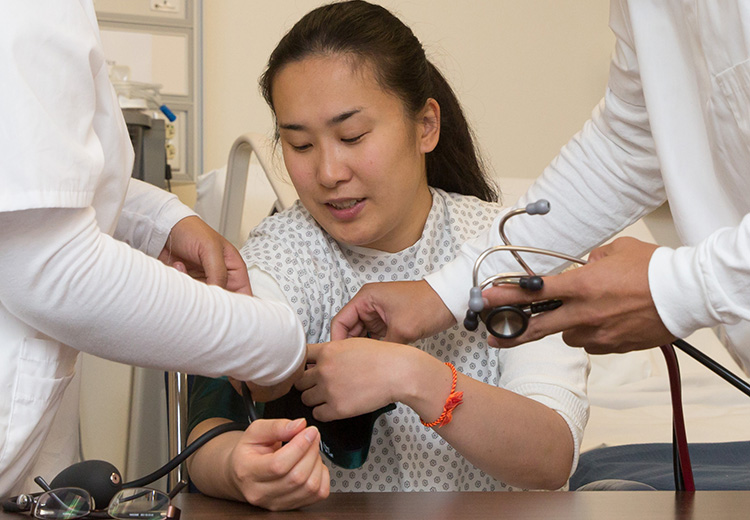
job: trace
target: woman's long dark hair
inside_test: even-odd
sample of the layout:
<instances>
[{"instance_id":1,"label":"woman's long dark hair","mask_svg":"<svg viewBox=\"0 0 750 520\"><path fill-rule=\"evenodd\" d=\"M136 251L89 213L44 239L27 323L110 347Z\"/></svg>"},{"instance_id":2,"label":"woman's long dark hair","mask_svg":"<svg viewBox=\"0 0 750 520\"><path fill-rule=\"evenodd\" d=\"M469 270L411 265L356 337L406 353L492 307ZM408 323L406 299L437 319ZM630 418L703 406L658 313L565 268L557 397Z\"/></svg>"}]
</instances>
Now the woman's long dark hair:
<instances>
[{"instance_id":1,"label":"woman's long dark hair","mask_svg":"<svg viewBox=\"0 0 750 520\"><path fill-rule=\"evenodd\" d=\"M435 66L427 59L422 45L409 28L385 8L359 0L353 0L322 6L312 11L299 20L281 40L271 55L266 70L260 79L261 92L273 111L272 84L280 69L288 63L302 60L312 55L350 55L371 64L381 86L401 99L408 113L415 117L422 109L429 98L435 99L441 107L441 132L439 141L434 150L426 155L427 180L429 185L446 191L475 196L486 201L497 201L498 195L494 183L489 179L460 104L449 84Z\"/></svg>"}]
</instances>

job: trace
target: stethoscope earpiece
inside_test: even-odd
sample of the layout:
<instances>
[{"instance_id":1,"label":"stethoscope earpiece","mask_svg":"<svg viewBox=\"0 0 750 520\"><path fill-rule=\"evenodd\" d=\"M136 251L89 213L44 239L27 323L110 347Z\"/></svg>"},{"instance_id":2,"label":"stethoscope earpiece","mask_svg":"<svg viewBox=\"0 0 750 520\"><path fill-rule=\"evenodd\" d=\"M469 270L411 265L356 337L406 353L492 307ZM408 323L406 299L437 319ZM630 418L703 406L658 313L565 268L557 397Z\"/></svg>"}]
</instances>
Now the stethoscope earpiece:
<instances>
[{"instance_id":1,"label":"stethoscope earpiece","mask_svg":"<svg viewBox=\"0 0 750 520\"><path fill-rule=\"evenodd\" d=\"M527 204L525 208L525 213L532 215L538 215L547 214L550 210L550 203L545 199L541 199L534 202Z\"/></svg>"},{"instance_id":2,"label":"stethoscope earpiece","mask_svg":"<svg viewBox=\"0 0 750 520\"><path fill-rule=\"evenodd\" d=\"M543 288L544 282L542 277L534 275L536 276L522 277L519 280L519 286L524 289L535 292L539 291Z\"/></svg>"},{"instance_id":3,"label":"stethoscope earpiece","mask_svg":"<svg viewBox=\"0 0 750 520\"><path fill-rule=\"evenodd\" d=\"M464 319L463 323L465 328L470 331L474 331L478 328L479 320L479 314L471 310L468 310Z\"/></svg>"}]
</instances>

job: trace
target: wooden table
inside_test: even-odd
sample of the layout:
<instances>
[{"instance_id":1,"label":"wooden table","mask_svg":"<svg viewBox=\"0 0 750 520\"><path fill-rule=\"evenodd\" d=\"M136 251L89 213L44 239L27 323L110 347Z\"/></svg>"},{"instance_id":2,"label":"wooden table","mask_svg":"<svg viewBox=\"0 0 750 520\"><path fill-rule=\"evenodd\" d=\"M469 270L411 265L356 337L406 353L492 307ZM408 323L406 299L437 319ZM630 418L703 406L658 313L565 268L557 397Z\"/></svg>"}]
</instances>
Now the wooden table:
<instances>
[{"instance_id":1,"label":"wooden table","mask_svg":"<svg viewBox=\"0 0 750 520\"><path fill-rule=\"evenodd\" d=\"M195 520L223 518L268 518L330 520L412 520L511 519L515 520L540 519L600 520L605 519L641 520L658 519L709 519L713 520L750 519L750 491L701 491L691 494L662 491L593 491L589 492L494 492L458 493L345 493L333 494L326 500L303 510L274 513L243 504L213 499L196 494L180 494L174 502L182 509L182 520Z\"/></svg>"},{"instance_id":2,"label":"wooden table","mask_svg":"<svg viewBox=\"0 0 750 520\"><path fill-rule=\"evenodd\" d=\"M210 520L228 518L307 520L459 520L509 519L516 520L541 519L584 520L639 520L662 519L719 520L750 519L750 491L701 491L691 494L662 491L592 491L588 492L518 492L434 493L345 493L333 494L326 500L303 510L273 513L245 504L209 498L198 494L179 494L174 503L182 510L181 520ZM0 520L18 520L30 517L0 511Z\"/></svg>"}]
</instances>

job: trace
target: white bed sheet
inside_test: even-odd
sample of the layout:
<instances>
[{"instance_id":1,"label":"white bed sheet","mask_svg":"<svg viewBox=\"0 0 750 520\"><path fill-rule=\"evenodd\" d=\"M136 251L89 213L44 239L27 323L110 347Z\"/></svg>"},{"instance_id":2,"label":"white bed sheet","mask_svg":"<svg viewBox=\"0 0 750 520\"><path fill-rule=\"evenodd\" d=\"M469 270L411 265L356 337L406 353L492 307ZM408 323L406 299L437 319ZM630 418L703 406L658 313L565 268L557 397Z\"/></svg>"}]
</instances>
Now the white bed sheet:
<instances>
[{"instance_id":1,"label":"white bed sheet","mask_svg":"<svg viewBox=\"0 0 750 520\"><path fill-rule=\"evenodd\" d=\"M659 349L621 355L592 356L592 367L589 383L591 413L582 444L582 452L598 447L637 443L672 442L672 411L665 359ZM688 356L678 352L682 383L682 397L688 442L722 442L750 440L750 398ZM711 330L702 330L692 335L688 341L737 375L745 376Z\"/></svg>"}]
</instances>

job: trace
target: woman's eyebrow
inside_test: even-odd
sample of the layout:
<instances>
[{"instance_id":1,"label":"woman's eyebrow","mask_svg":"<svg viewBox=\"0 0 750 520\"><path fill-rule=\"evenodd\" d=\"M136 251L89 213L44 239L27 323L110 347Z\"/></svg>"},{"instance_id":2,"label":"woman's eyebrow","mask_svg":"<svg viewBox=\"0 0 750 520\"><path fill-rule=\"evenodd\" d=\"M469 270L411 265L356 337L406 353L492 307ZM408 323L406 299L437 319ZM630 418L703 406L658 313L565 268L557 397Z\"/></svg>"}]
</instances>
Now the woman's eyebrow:
<instances>
[{"instance_id":1,"label":"woman's eyebrow","mask_svg":"<svg viewBox=\"0 0 750 520\"><path fill-rule=\"evenodd\" d=\"M333 117L329 122L329 126L331 126L342 122L348 119L354 115L362 111L361 107L345 112Z\"/></svg>"},{"instance_id":2,"label":"woman's eyebrow","mask_svg":"<svg viewBox=\"0 0 750 520\"><path fill-rule=\"evenodd\" d=\"M361 112L363 110L360 108L357 108L344 112L333 117L327 122L328 126L333 126L340 123ZM302 124L290 123L279 123L279 128L282 129L294 131L303 131L308 130L306 126Z\"/></svg>"}]
</instances>

